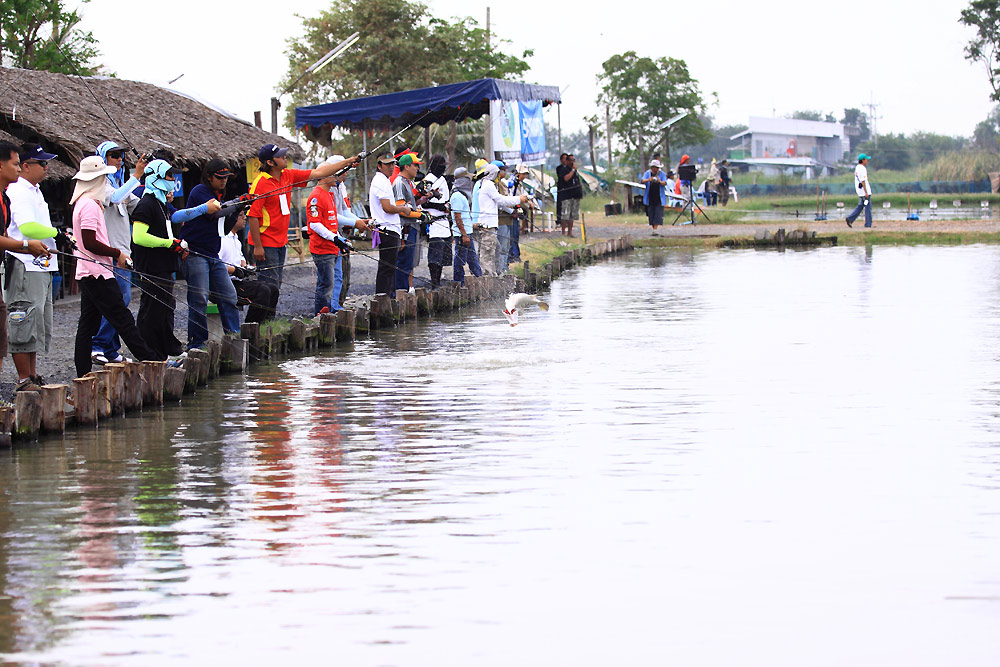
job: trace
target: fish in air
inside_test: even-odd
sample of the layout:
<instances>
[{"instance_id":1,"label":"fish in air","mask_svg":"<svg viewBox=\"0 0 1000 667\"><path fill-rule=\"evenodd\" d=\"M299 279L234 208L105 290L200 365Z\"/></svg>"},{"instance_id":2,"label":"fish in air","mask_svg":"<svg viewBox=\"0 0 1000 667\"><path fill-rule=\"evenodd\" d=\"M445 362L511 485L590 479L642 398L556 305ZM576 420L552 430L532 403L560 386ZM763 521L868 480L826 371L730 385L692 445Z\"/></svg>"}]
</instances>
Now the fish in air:
<instances>
[{"instance_id":1,"label":"fish in air","mask_svg":"<svg viewBox=\"0 0 1000 667\"><path fill-rule=\"evenodd\" d=\"M550 308L546 302L540 300L535 296L524 293L513 293L506 299L504 313L511 326L516 326L518 322L518 314L519 310L523 310L536 303L542 311L546 311Z\"/></svg>"}]
</instances>

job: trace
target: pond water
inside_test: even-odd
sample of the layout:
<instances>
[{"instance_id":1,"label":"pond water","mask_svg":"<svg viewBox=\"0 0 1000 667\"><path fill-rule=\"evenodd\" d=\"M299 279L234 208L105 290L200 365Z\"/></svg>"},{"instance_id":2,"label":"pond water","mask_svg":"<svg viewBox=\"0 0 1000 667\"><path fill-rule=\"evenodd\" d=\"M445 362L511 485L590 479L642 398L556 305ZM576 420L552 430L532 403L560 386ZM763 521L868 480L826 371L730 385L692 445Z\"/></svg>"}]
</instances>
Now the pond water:
<instances>
[{"instance_id":1,"label":"pond water","mask_svg":"<svg viewBox=\"0 0 1000 667\"><path fill-rule=\"evenodd\" d=\"M297 662L359 665L663 664L694 665L997 665L1000 650L1000 247L830 248L806 252L651 250L569 272L551 288L549 313L532 310L512 329L493 305L441 321L416 323L325 354L256 369L252 377L221 379L182 405L14 449L0 461L0 651L10 663L116 664Z\"/></svg>"},{"instance_id":2,"label":"pond water","mask_svg":"<svg viewBox=\"0 0 1000 667\"><path fill-rule=\"evenodd\" d=\"M909 212L905 206L885 208L876 200L872 208L873 221L897 221L906 220L909 213L915 213L920 221L994 220L1000 213L995 207L981 207L977 204L956 209L950 204L943 204L937 209L913 207ZM795 221L815 221L817 214L815 207L811 211L807 208L799 210L780 209L748 211L740 217L746 222ZM842 221L853 209L858 201L845 202L845 208L838 209L835 202L827 202L826 215L828 220ZM711 208L708 213L711 218ZM864 219L862 214L862 225Z\"/></svg>"}]
</instances>

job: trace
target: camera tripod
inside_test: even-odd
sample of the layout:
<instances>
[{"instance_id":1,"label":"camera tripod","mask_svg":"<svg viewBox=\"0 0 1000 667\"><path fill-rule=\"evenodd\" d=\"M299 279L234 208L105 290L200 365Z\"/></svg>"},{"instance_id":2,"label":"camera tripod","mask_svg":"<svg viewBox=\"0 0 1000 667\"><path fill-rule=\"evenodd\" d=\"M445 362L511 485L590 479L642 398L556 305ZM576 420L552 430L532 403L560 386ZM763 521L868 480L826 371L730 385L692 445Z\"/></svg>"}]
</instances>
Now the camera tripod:
<instances>
[{"instance_id":1,"label":"camera tripod","mask_svg":"<svg viewBox=\"0 0 1000 667\"><path fill-rule=\"evenodd\" d=\"M681 210L677 215L671 225L677 225L677 222L684 214L686 210L690 213L690 218L684 222L680 223L681 226L686 225L696 225L694 206L694 196L693 181L690 190L690 196ZM712 222L705 212L703 207L699 206L698 208L700 213L705 216L706 221L710 223Z\"/></svg>"}]
</instances>

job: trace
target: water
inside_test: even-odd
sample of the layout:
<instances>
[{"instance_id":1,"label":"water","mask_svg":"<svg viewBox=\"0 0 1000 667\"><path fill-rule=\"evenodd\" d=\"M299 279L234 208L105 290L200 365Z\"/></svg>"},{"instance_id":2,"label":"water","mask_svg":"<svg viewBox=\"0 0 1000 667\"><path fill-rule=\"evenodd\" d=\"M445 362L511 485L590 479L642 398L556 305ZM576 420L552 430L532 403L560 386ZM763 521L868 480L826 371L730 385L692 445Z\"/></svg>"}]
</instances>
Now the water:
<instances>
[{"instance_id":1,"label":"water","mask_svg":"<svg viewBox=\"0 0 1000 667\"><path fill-rule=\"evenodd\" d=\"M992 207L981 207L977 205L962 208L944 207L934 209L913 207L910 212L917 214L921 221L995 220L1000 213ZM742 216L743 220L749 222L777 222L814 221L817 215L815 207L811 209L793 210L782 209L749 211ZM876 201L872 207L873 220L886 222L906 220L908 213L907 206L884 208ZM828 220L842 221L845 216L852 211L857 202L845 202L845 208L839 210L834 203L828 201L826 213Z\"/></svg>"},{"instance_id":2,"label":"water","mask_svg":"<svg viewBox=\"0 0 1000 667\"><path fill-rule=\"evenodd\" d=\"M1000 659L1000 247L832 248L807 252L649 251L571 272L552 286L550 313L530 311L511 329L494 306L451 320L411 325L320 357L289 361L217 382L178 408L14 450L0 464L4 493L0 500L0 649L11 662L116 664L297 662L360 665L658 664L707 665L996 665Z\"/></svg>"}]
</instances>

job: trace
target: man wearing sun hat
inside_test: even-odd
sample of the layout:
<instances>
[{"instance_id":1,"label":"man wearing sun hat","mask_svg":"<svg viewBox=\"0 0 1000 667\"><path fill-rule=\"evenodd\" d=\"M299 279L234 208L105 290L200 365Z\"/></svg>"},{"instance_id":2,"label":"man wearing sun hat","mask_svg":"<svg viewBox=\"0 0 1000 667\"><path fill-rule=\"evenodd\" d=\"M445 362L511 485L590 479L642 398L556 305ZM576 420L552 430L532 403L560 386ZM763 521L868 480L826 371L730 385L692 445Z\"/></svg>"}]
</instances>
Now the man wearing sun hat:
<instances>
[{"instance_id":1,"label":"man wearing sun hat","mask_svg":"<svg viewBox=\"0 0 1000 667\"><path fill-rule=\"evenodd\" d=\"M44 381L36 372L37 351L48 353L52 335L53 303L52 277L59 268L55 256L36 263L28 254L8 254L5 261L4 299L8 305L7 325L10 351L18 377L17 390L39 390ZM55 249L54 238L57 230L51 226L49 208L38 185L46 177L49 162L57 157L36 144L25 144L20 151L21 173L19 179L8 186L6 193L11 200L11 219L6 235L17 241L39 239L51 250Z\"/></svg>"},{"instance_id":2,"label":"man wearing sun hat","mask_svg":"<svg viewBox=\"0 0 1000 667\"><path fill-rule=\"evenodd\" d=\"M859 200L858 206L847 216L846 220L848 227L852 227L853 222L858 218L862 211L864 211L866 228L872 228L872 216L870 200L872 193L871 185L867 173L867 164L872 157L862 152L858 157L858 163L855 169L855 187Z\"/></svg>"}]
</instances>

